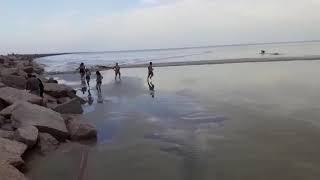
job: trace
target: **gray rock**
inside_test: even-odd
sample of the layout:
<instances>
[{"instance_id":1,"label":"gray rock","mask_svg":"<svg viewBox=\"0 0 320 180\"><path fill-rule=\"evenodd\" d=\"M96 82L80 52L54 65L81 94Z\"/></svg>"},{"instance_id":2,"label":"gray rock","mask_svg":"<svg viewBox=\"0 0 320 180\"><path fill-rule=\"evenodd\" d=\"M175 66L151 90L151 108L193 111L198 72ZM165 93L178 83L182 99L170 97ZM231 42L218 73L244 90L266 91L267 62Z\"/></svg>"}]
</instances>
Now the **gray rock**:
<instances>
[{"instance_id":1,"label":"gray rock","mask_svg":"<svg viewBox=\"0 0 320 180\"><path fill-rule=\"evenodd\" d=\"M0 137L3 138L13 140L14 136L14 131L0 130Z\"/></svg>"},{"instance_id":2,"label":"gray rock","mask_svg":"<svg viewBox=\"0 0 320 180\"><path fill-rule=\"evenodd\" d=\"M81 115L63 115L64 119L65 119L68 131L69 131L71 140L81 140L96 139L97 137L97 131L95 127L89 123L85 121Z\"/></svg>"},{"instance_id":3,"label":"gray rock","mask_svg":"<svg viewBox=\"0 0 320 180\"><path fill-rule=\"evenodd\" d=\"M64 141L68 136L69 135L64 120L59 113L53 111L53 110L49 109L36 105L24 102L17 105L14 109L12 113L11 119L13 123L16 128L27 126L34 126L41 132L49 133L50 134L56 138L62 141Z\"/></svg>"},{"instance_id":4,"label":"gray rock","mask_svg":"<svg viewBox=\"0 0 320 180\"><path fill-rule=\"evenodd\" d=\"M59 141L49 134L45 133L39 133L39 141L37 145L41 153L45 153L44 154L55 150L57 149L59 145Z\"/></svg>"},{"instance_id":5,"label":"gray rock","mask_svg":"<svg viewBox=\"0 0 320 180\"><path fill-rule=\"evenodd\" d=\"M24 76L10 75L4 75L3 77L2 75L2 80L3 84L7 85L7 86L19 89L25 89L26 79Z\"/></svg>"},{"instance_id":6,"label":"gray rock","mask_svg":"<svg viewBox=\"0 0 320 180\"><path fill-rule=\"evenodd\" d=\"M11 118L11 115L16 105L20 103L18 102L19 103L15 103L7 107L1 111L0 110L0 115L6 118Z\"/></svg>"},{"instance_id":7,"label":"gray rock","mask_svg":"<svg viewBox=\"0 0 320 180\"><path fill-rule=\"evenodd\" d=\"M80 97L76 95L72 98L75 98L79 100L82 105L87 103L87 101Z\"/></svg>"},{"instance_id":8,"label":"gray rock","mask_svg":"<svg viewBox=\"0 0 320 180\"><path fill-rule=\"evenodd\" d=\"M34 72L34 70L32 66L26 66L28 67L24 67L23 71L24 69L24 72L29 73L30 73L30 74Z\"/></svg>"},{"instance_id":9,"label":"gray rock","mask_svg":"<svg viewBox=\"0 0 320 180\"><path fill-rule=\"evenodd\" d=\"M71 98L67 97L63 97L58 99L58 104L62 104L67 102L71 100Z\"/></svg>"},{"instance_id":10,"label":"gray rock","mask_svg":"<svg viewBox=\"0 0 320 180\"><path fill-rule=\"evenodd\" d=\"M7 163L16 167L18 167L24 164L24 162L21 157L27 148L27 147L25 144L18 142L10 140L4 138L0 138L0 162L2 162Z\"/></svg>"},{"instance_id":11,"label":"gray rock","mask_svg":"<svg viewBox=\"0 0 320 180\"><path fill-rule=\"evenodd\" d=\"M29 148L34 146L36 144L38 137L38 129L36 127L32 126L26 126L17 129L14 134L14 138L15 140L20 142L26 144Z\"/></svg>"},{"instance_id":12,"label":"gray rock","mask_svg":"<svg viewBox=\"0 0 320 180\"><path fill-rule=\"evenodd\" d=\"M53 80L55 79L51 77L52 78L48 78L50 79L46 82L49 83L58 83L58 81L57 80Z\"/></svg>"},{"instance_id":13,"label":"gray rock","mask_svg":"<svg viewBox=\"0 0 320 180\"><path fill-rule=\"evenodd\" d=\"M82 114L83 112L83 111L80 101L76 98L73 99L65 103L59 105L53 109L53 110L62 114Z\"/></svg>"},{"instance_id":14,"label":"gray rock","mask_svg":"<svg viewBox=\"0 0 320 180\"><path fill-rule=\"evenodd\" d=\"M0 111L1 111L7 107L8 105L6 102L0 99Z\"/></svg>"},{"instance_id":15,"label":"gray rock","mask_svg":"<svg viewBox=\"0 0 320 180\"><path fill-rule=\"evenodd\" d=\"M10 131L14 131L15 128L14 127L12 124L13 123L6 123L2 125L1 128L3 130Z\"/></svg>"},{"instance_id":16,"label":"gray rock","mask_svg":"<svg viewBox=\"0 0 320 180\"><path fill-rule=\"evenodd\" d=\"M6 118L5 117L0 115L0 127L5 124L6 120Z\"/></svg>"},{"instance_id":17,"label":"gray rock","mask_svg":"<svg viewBox=\"0 0 320 180\"><path fill-rule=\"evenodd\" d=\"M27 180L27 178L18 170L12 166L4 162L0 162L0 179L3 180Z\"/></svg>"},{"instance_id":18,"label":"gray rock","mask_svg":"<svg viewBox=\"0 0 320 180\"><path fill-rule=\"evenodd\" d=\"M5 88L0 88L0 99L4 101L10 105L14 104L16 102L28 102L34 104L42 105L42 98L40 97L29 93L24 90L19 90L14 88L8 87L3 87Z\"/></svg>"},{"instance_id":19,"label":"gray rock","mask_svg":"<svg viewBox=\"0 0 320 180\"><path fill-rule=\"evenodd\" d=\"M50 83L44 83L44 92L56 98L67 97L71 97L75 95L76 93L76 91L70 87L62 84Z\"/></svg>"},{"instance_id":20,"label":"gray rock","mask_svg":"<svg viewBox=\"0 0 320 180\"><path fill-rule=\"evenodd\" d=\"M0 83L0 88L6 87L6 85L1 82Z\"/></svg>"}]
</instances>

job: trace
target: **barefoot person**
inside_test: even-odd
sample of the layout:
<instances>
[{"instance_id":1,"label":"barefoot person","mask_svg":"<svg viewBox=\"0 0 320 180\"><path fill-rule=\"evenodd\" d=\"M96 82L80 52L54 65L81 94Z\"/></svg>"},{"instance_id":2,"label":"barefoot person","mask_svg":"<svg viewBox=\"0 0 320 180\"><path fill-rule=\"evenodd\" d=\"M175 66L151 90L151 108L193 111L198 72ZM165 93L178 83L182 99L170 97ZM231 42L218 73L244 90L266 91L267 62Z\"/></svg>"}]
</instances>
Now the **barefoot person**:
<instances>
[{"instance_id":1,"label":"barefoot person","mask_svg":"<svg viewBox=\"0 0 320 180\"><path fill-rule=\"evenodd\" d=\"M117 76L119 76L119 80L121 80L120 66L119 66L117 62L116 64L113 69L114 69L115 73L115 81L117 78Z\"/></svg>"},{"instance_id":2,"label":"barefoot person","mask_svg":"<svg viewBox=\"0 0 320 180\"><path fill-rule=\"evenodd\" d=\"M96 88L99 94L100 92L101 94L101 86L103 77L99 71L96 71Z\"/></svg>"},{"instance_id":3,"label":"barefoot person","mask_svg":"<svg viewBox=\"0 0 320 180\"><path fill-rule=\"evenodd\" d=\"M86 72L86 81L88 86L90 86L91 72L88 68L87 68L85 72Z\"/></svg>"},{"instance_id":4,"label":"barefoot person","mask_svg":"<svg viewBox=\"0 0 320 180\"><path fill-rule=\"evenodd\" d=\"M152 62L150 62L148 68L148 78L146 79L152 79L153 75L154 77L153 69L154 71L152 64Z\"/></svg>"}]
</instances>

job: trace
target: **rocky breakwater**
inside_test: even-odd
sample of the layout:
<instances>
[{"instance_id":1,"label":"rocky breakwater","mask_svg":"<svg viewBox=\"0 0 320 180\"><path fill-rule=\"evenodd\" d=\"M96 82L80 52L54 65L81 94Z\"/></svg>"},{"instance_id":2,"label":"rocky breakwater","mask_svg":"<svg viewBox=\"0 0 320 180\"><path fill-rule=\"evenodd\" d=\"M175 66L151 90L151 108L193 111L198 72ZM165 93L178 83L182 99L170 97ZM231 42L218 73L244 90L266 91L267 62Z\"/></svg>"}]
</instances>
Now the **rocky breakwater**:
<instances>
[{"instance_id":1,"label":"rocky breakwater","mask_svg":"<svg viewBox=\"0 0 320 180\"><path fill-rule=\"evenodd\" d=\"M0 151L0 180L23 180L27 179L22 172L23 169L27 169L24 161L22 157L27 150L31 153L40 153L44 155L50 155L50 152L56 150L60 145L71 141L96 140L97 134L96 128L83 119L82 114L83 110L81 104L86 102L76 95L76 91L65 85L56 83L56 81L46 79L42 74L44 72L42 67L33 62L33 59L38 56L17 55L15 56L0 56ZM29 93L25 90L26 76L28 73L32 73L42 80L44 87L44 98Z\"/></svg>"}]
</instances>

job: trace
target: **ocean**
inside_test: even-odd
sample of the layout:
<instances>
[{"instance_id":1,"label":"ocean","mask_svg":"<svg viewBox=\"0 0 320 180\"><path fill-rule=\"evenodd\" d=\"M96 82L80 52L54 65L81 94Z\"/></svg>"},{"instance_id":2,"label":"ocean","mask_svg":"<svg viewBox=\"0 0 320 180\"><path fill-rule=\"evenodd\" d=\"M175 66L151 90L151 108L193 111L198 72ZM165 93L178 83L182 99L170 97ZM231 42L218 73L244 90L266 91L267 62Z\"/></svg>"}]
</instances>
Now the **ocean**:
<instances>
[{"instance_id":1,"label":"ocean","mask_svg":"<svg viewBox=\"0 0 320 180\"><path fill-rule=\"evenodd\" d=\"M251 45L236 45L214 46L187 48L164 49L144 50L116 51L94 52L89 52L75 53L64 55L44 57L37 60L40 64L44 65L47 72L63 72L75 70L81 62L85 63L87 67L91 67L99 65L106 66L112 66L117 62L121 65L128 65L143 64L151 61L155 63L177 62L200 61L211 61L229 59L254 58L283 57L291 57L314 56L320 55L320 41L315 41L313 42L304 42L282 43L257 44ZM260 52L261 50L265 50L266 54L261 56ZM274 53L278 53L278 55L274 55Z\"/></svg>"}]
</instances>

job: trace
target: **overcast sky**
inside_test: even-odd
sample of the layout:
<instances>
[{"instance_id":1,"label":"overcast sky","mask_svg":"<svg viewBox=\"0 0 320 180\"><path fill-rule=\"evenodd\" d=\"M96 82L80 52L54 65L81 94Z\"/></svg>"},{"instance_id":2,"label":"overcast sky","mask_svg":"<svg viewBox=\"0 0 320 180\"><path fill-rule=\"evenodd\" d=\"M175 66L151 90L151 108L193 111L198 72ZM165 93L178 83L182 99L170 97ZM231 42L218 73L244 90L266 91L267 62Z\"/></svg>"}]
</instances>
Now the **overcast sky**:
<instances>
[{"instance_id":1,"label":"overcast sky","mask_svg":"<svg viewBox=\"0 0 320 180\"><path fill-rule=\"evenodd\" d=\"M320 40L320 0L0 0L0 53L14 52L23 53L35 53L58 52L138 49L162 48L230 44L289 41Z\"/></svg>"}]
</instances>

